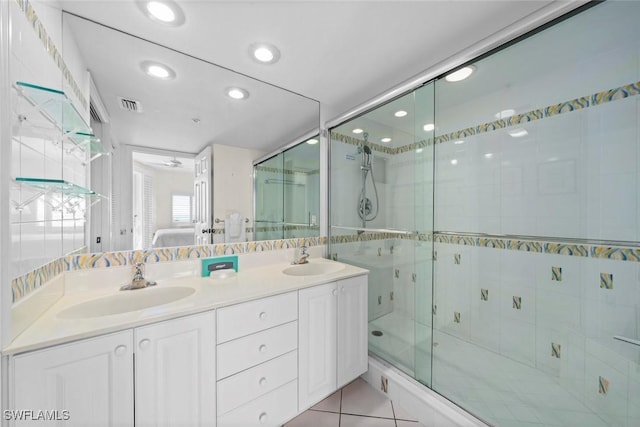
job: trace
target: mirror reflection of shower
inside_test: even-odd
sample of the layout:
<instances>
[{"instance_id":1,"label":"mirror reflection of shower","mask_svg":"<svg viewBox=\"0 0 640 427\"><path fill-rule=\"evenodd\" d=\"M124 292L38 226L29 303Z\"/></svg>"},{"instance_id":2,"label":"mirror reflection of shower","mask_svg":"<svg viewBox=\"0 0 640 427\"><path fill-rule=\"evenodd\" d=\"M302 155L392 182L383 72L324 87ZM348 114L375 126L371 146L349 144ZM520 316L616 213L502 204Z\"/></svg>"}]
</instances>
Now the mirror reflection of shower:
<instances>
[{"instance_id":1,"label":"mirror reflection of shower","mask_svg":"<svg viewBox=\"0 0 640 427\"><path fill-rule=\"evenodd\" d=\"M361 184L361 191L358 200L357 208L358 214L362 222L362 227L366 229L366 223L373 220L377 217L379 210L379 200L374 175L373 164L372 159L373 157L371 149L368 144L368 133L363 133L364 141L361 151L362 157L362 161L360 166L362 179ZM368 195L367 191L367 184L369 175L371 184ZM371 186L373 191L371 194ZM360 233L364 232L361 229Z\"/></svg>"}]
</instances>

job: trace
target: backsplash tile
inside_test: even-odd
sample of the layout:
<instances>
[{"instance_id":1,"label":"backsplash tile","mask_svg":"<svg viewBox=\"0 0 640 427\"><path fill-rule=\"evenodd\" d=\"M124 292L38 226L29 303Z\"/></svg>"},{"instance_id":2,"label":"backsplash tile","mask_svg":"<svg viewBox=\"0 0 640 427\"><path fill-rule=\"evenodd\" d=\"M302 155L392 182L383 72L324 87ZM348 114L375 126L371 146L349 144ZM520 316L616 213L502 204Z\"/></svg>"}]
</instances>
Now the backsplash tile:
<instances>
[{"instance_id":1,"label":"backsplash tile","mask_svg":"<svg viewBox=\"0 0 640 427\"><path fill-rule=\"evenodd\" d=\"M329 239L325 237L311 237L307 238L285 239L279 240L198 246L163 248L142 250L70 255L55 260L22 276L13 279L11 283L13 300L14 304L58 275L68 271L126 266L139 262L150 263L168 262L204 258L212 256L242 254L247 253L271 251L299 247L303 245L310 247L325 245Z\"/></svg>"}]
</instances>

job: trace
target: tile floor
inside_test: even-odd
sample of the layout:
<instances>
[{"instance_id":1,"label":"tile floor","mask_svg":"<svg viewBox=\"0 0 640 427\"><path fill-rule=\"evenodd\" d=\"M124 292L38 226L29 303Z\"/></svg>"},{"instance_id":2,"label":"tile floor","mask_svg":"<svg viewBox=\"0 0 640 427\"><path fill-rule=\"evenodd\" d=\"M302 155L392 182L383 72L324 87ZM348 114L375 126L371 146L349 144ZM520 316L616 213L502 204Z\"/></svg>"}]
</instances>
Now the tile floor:
<instances>
[{"instance_id":1,"label":"tile floor","mask_svg":"<svg viewBox=\"0 0 640 427\"><path fill-rule=\"evenodd\" d=\"M362 379L358 378L286 424L283 427L423 427L416 419L372 387Z\"/></svg>"}]
</instances>

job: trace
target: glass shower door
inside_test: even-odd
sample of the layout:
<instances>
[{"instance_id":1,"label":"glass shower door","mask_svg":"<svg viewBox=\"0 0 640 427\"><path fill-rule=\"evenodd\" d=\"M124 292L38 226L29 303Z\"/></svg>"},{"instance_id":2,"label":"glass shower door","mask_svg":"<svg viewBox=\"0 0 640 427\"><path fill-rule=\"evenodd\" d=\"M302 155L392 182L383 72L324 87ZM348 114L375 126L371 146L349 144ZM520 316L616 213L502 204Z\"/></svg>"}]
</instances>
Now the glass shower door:
<instances>
[{"instance_id":1,"label":"glass shower door","mask_svg":"<svg viewBox=\"0 0 640 427\"><path fill-rule=\"evenodd\" d=\"M433 186L434 166L434 142L435 126L434 83L432 82L414 91L415 111L414 129L415 145L414 211L416 236L415 242L414 260L416 274L415 291L415 379L430 387L432 380L432 340L433 295L432 265L433 256L434 190Z\"/></svg>"}]
</instances>

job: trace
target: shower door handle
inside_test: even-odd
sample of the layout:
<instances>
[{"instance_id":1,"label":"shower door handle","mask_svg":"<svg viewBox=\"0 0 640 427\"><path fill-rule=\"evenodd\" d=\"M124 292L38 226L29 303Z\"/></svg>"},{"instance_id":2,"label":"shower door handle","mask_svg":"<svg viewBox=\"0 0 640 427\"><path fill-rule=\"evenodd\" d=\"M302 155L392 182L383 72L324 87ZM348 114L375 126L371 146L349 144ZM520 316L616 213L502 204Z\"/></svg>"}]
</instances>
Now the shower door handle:
<instances>
[{"instance_id":1,"label":"shower door handle","mask_svg":"<svg viewBox=\"0 0 640 427\"><path fill-rule=\"evenodd\" d=\"M635 339L630 338L621 336L614 336L613 338L636 346L640 346L640 341Z\"/></svg>"}]
</instances>

